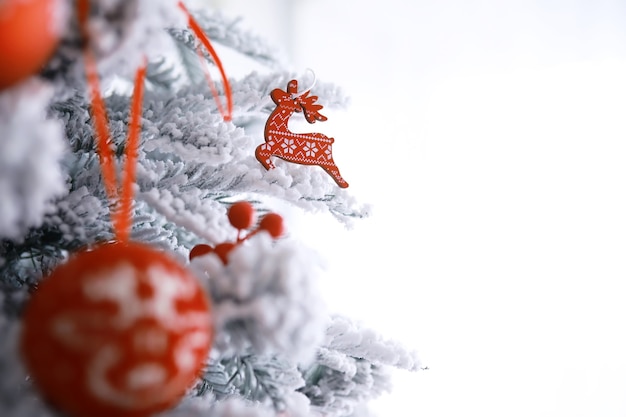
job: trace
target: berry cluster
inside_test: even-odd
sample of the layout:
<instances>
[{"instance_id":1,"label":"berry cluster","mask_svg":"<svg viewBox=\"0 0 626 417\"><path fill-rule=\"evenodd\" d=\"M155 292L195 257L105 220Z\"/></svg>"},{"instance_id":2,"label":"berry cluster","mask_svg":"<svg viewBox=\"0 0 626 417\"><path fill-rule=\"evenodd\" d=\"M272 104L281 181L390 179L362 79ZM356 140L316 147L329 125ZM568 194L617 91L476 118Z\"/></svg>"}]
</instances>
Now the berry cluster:
<instances>
[{"instance_id":1,"label":"berry cluster","mask_svg":"<svg viewBox=\"0 0 626 417\"><path fill-rule=\"evenodd\" d=\"M199 244L193 247L189 255L190 260L196 257L214 252L226 266L228 262L228 255L239 244L261 231L266 231L275 239L281 236L284 230L282 217L275 213L268 213L262 217L256 230L251 231L244 237L242 237L242 231L249 229L253 224L255 219L255 211L253 206L249 203L244 201L233 203L228 212L228 219L232 226L239 230L236 242L227 242L221 243L213 247L207 244Z\"/></svg>"}]
</instances>

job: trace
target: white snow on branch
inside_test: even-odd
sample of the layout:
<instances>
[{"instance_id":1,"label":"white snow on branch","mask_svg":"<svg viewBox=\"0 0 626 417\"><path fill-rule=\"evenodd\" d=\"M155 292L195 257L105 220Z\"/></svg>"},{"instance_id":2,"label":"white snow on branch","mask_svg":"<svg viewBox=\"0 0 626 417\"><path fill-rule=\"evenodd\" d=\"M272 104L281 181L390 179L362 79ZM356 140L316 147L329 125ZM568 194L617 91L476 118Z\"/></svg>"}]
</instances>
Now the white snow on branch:
<instances>
[{"instance_id":1,"label":"white snow on branch","mask_svg":"<svg viewBox=\"0 0 626 417\"><path fill-rule=\"evenodd\" d=\"M191 232L209 242L216 242L233 237L234 230L229 230L225 207L220 203L209 198L202 198L202 192L197 189L190 189L188 193L175 195L169 190L155 187L145 191L138 191L136 197L146 203L161 215L168 221ZM193 194L198 194L195 199Z\"/></svg>"},{"instance_id":2,"label":"white snow on branch","mask_svg":"<svg viewBox=\"0 0 626 417\"><path fill-rule=\"evenodd\" d=\"M190 264L197 275L206 277L210 296L213 302L213 309L216 339L214 345L221 356L232 356L252 351L256 354L279 354L296 362L309 361L323 337L324 329L327 322L326 309L315 284L318 269L315 265L316 255L288 240L274 241L263 231L232 251L227 265L223 265L216 255L211 254L195 258Z\"/></svg>"},{"instance_id":3,"label":"white snow on branch","mask_svg":"<svg viewBox=\"0 0 626 417\"><path fill-rule=\"evenodd\" d=\"M260 37L244 30L239 23L240 19L227 18L219 12L212 13L205 8L190 7L190 11L208 37L212 42L220 44L238 52L243 55L270 68L276 68L285 66L285 60L284 53ZM173 28L169 30L171 36L186 47L195 52L200 43L188 28ZM206 51L200 50L211 63L213 59Z\"/></svg>"},{"instance_id":4,"label":"white snow on branch","mask_svg":"<svg viewBox=\"0 0 626 417\"><path fill-rule=\"evenodd\" d=\"M170 36L163 30L167 26L186 26L187 20L179 7L177 1L163 0L92 0L91 9L98 11L91 14L88 23L91 42L90 46L99 59L99 69L105 74L111 74L131 76L144 57L160 56L163 52L168 50L173 54L175 48Z\"/></svg>"},{"instance_id":5,"label":"white snow on branch","mask_svg":"<svg viewBox=\"0 0 626 417\"><path fill-rule=\"evenodd\" d=\"M98 235L102 234L102 229L106 230L110 229L110 220L108 207L102 205L101 200L90 194L88 189L83 186L71 192L57 203L57 212L48 219L49 224L57 226L60 232L63 233L63 239L69 242L86 240L88 236Z\"/></svg>"},{"instance_id":6,"label":"white snow on branch","mask_svg":"<svg viewBox=\"0 0 626 417\"><path fill-rule=\"evenodd\" d=\"M207 399L202 397L188 398L184 401L175 409L163 414L162 417L200 417L204 416L219 417L276 417L275 412L270 408L235 397L217 402L213 400L207 401Z\"/></svg>"},{"instance_id":7,"label":"white snow on branch","mask_svg":"<svg viewBox=\"0 0 626 417\"><path fill-rule=\"evenodd\" d=\"M325 339L318 350L316 360L305 371L306 386L300 390L310 399L312 408L327 416L338 417L352 415L363 402L391 389L391 381L390 366L414 371L419 369L419 360L416 353L408 351L398 343L383 338L374 332L361 326L346 318L339 316L333 316L327 328Z\"/></svg>"},{"instance_id":8,"label":"white snow on branch","mask_svg":"<svg viewBox=\"0 0 626 417\"><path fill-rule=\"evenodd\" d=\"M335 350L344 354L355 358L364 359L379 365L393 366L411 371L416 371L420 369L420 361L416 352L408 350L399 343L394 341L383 338L381 335L369 329L364 328L347 318L339 316L335 316L327 330L324 346L329 350ZM327 360L331 360L330 356Z\"/></svg>"},{"instance_id":9,"label":"white snow on branch","mask_svg":"<svg viewBox=\"0 0 626 417\"><path fill-rule=\"evenodd\" d=\"M36 79L31 79L0 94L0 192L0 237L17 239L29 228L40 225L45 214L53 211L52 199L61 195L65 190L65 183L60 164L66 145L60 123L56 121L46 119L46 110L52 91L51 87Z\"/></svg>"}]
</instances>

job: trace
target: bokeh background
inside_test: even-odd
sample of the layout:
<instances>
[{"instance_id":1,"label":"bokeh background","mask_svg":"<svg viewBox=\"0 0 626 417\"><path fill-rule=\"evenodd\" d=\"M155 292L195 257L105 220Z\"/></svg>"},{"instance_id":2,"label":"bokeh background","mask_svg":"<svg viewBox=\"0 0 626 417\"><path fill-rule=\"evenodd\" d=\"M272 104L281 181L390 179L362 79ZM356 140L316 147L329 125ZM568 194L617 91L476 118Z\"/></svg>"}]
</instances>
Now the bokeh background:
<instances>
[{"instance_id":1,"label":"bokeh background","mask_svg":"<svg viewBox=\"0 0 626 417\"><path fill-rule=\"evenodd\" d=\"M395 374L395 390L372 404L378 416L623 417L626 413L626 149L626 2L597 0L419 0L415 1L297 0L204 1L227 15L241 16L240 22L284 51L296 71L314 70L318 79L340 85L353 100L348 110L330 112L328 121L315 127L335 139L334 157L355 196L374 205L373 216L347 231L329 219L304 217L290 225L299 238L317 249L327 260L328 273L322 282L330 307L363 321L383 334L418 349L429 371Z\"/></svg>"}]
</instances>

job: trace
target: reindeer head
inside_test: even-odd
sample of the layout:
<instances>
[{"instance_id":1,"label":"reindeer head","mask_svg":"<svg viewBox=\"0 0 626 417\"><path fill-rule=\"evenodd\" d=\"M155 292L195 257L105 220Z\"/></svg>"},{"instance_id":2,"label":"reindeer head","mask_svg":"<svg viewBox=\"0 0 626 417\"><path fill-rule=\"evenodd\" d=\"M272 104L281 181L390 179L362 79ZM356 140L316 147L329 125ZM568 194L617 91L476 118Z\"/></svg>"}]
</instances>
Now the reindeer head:
<instances>
[{"instance_id":1,"label":"reindeer head","mask_svg":"<svg viewBox=\"0 0 626 417\"><path fill-rule=\"evenodd\" d=\"M308 96L309 91L299 95L297 94L298 86L297 80L291 80L288 84L287 90L286 92L278 88L273 90L270 95L276 105L290 111L301 112L303 111L306 119L311 124L317 121L326 121L327 117L319 113L323 106L315 103L318 98L317 96Z\"/></svg>"}]
</instances>

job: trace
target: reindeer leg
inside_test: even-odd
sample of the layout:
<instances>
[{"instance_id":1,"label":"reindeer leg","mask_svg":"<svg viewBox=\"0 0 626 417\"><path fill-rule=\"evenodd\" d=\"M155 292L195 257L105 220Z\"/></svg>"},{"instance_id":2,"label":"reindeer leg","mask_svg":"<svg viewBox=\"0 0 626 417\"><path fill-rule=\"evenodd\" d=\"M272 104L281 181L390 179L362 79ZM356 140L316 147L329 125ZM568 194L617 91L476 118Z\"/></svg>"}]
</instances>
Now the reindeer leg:
<instances>
[{"instance_id":1,"label":"reindeer leg","mask_svg":"<svg viewBox=\"0 0 626 417\"><path fill-rule=\"evenodd\" d=\"M339 187L343 188L347 188L349 185L342 177L337 166L333 163L334 164L326 165L321 165L321 166L335 181Z\"/></svg>"},{"instance_id":2,"label":"reindeer leg","mask_svg":"<svg viewBox=\"0 0 626 417\"><path fill-rule=\"evenodd\" d=\"M258 161L268 170L275 168L275 166L270 158L272 155L272 151L268 147L266 143L260 145L256 148L255 155Z\"/></svg>"}]
</instances>

